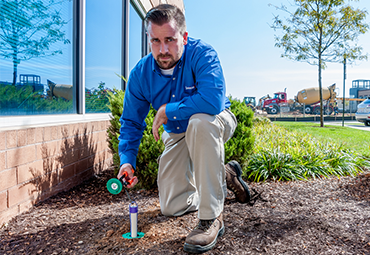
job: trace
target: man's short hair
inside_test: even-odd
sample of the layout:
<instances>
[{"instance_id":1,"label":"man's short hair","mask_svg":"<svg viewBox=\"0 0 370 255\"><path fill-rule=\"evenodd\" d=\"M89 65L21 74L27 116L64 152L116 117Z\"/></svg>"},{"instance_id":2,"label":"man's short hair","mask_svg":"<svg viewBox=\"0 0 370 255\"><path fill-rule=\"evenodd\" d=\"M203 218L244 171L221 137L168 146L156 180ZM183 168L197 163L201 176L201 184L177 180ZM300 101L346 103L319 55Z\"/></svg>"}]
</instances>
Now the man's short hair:
<instances>
[{"instance_id":1,"label":"man's short hair","mask_svg":"<svg viewBox=\"0 0 370 255\"><path fill-rule=\"evenodd\" d=\"M175 20L178 29L181 35L183 35L186 31L186 25L184 13L177 7L173 5L167 4L161 4L157 6L150 9L146 15L145 20L144 18L146 30L148 28L149 22L151 22L155 24L160 26L171 21L171 20Z\"/></svg>"}]
</instances>

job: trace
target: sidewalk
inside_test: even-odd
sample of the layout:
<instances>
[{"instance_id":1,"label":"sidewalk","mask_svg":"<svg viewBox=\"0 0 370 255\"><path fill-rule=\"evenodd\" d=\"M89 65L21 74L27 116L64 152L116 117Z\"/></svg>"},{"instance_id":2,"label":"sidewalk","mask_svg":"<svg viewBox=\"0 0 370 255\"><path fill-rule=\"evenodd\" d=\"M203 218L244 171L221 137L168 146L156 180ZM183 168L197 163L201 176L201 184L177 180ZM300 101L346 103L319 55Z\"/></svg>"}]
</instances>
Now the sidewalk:
<instances>
[{"instance_id":1,"label":"sidewalk","mask_svg":"<svg viewBox=\"0 0 370 255\"><path fill-rule=\"evenodd\" d=\"M365 126L364 123L363 123L356 121L344 121L344 126L352 128L366 131L370 131L370 126ZM324 121L324 125L342 125L342 121Z\"/></svg>"}]
</instances>

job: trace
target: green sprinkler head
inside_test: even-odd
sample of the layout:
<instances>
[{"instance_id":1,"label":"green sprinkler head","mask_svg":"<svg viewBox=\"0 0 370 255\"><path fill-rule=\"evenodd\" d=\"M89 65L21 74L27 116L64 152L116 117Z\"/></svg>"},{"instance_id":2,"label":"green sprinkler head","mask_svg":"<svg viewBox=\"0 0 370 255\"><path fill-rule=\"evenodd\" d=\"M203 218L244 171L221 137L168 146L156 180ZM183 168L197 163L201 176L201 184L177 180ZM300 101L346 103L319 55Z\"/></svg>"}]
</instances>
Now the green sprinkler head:
<instances>
[{"instance_id":1,"label":"green sprinkler head","mask_svg":"<svg viewBox=\"0 0 370 255\"><path fill-rule=\"evenodd\" d=\"M123 186L122 181L116 178L114 178L110 179L107 183L107 188L110 193L115 195L120 193L122 190Z\"/></svg>"}]
</instances>

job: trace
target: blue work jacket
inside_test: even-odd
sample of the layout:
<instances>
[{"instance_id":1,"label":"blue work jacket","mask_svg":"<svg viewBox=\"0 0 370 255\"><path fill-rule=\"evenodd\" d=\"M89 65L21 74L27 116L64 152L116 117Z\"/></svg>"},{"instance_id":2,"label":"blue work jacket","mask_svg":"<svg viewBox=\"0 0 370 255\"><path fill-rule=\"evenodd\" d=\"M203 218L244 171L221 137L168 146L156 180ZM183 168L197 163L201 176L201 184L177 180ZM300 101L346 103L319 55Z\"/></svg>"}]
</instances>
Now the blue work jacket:
<instances>
[{"instance_id":1,"label":"blue work jacket","mask_svg":"<svg viewBox=\"0 0 370 255\"><path fill-rule=\"evenodd\" d=\"M119 153L121 165L125 163L129 163L136 169L136 158L143 132L146 127L145 119L150 109L150 103L156 111L164 104L166 104L166 113L168 120L164 128L168 133L181 133L186 131L189 119L193 114L200 113L204 113L212 115L216 115L230 106L230 102L226 95L226 90L224 77L220 61L215 50L209 45L200 40L188 37L188 42L184 47L183 55L175 67L173 75L163 75L151 53L141 59L131 72L125 93L124 102L123 113L120 119L121 124L119 140Z\"/></svg>"}]
</instances>

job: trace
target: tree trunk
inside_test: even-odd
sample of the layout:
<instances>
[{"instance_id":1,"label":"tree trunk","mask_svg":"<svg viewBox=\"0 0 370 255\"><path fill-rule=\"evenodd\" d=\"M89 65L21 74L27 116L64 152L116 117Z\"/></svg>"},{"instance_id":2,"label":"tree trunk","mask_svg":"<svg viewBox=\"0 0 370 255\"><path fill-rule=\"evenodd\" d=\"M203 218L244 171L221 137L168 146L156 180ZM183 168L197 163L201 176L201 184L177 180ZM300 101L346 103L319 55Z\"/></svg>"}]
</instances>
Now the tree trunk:
<instances>
[{"instance_id":1,"label":"tree trunk","mask_svg":"<svg viewBox=\"0 0 370 255\"><path fill-rule=\"evenodd\" d=\"M17 77L17 65L15 62L13 65L13 80L12 84L15 86L16 85Z\"/></svg>"},{"instance_id":2,"label":"tree trunk","mask_svg":"<svg viewBox=\"0 0 370 255\"><path fill-rule=\"evenodd\" d=\"M318 52L318 56L319 78L318 76L319 82L319 87L320 105L320 127L324 127L323 111L323 107L322 88L322 45L323 29L319 22L320 35L319 39Z\"/></svg>"},{"instance_id":3,"label":"tree trunk","mask_svg":"<svg viewBox=\"0 0 370 255\"><path fill-rule=\"evenodd\" d=\"M324 126L323 117L323 105L322 88L322 65L321 54L319 54L319 70L319 75L318 79L319 83L319 89L320 105L320 127L322 127Z\"/></svg>"}]
</instances>

